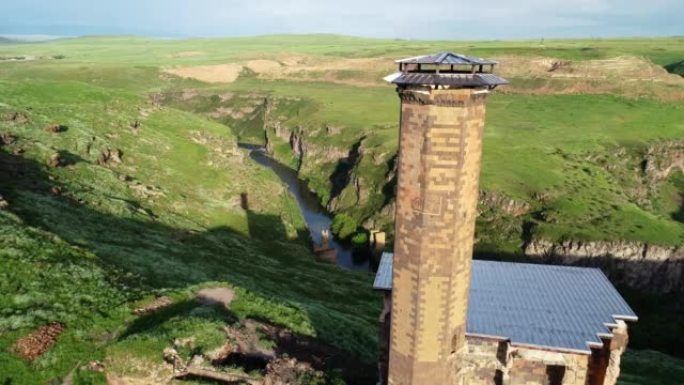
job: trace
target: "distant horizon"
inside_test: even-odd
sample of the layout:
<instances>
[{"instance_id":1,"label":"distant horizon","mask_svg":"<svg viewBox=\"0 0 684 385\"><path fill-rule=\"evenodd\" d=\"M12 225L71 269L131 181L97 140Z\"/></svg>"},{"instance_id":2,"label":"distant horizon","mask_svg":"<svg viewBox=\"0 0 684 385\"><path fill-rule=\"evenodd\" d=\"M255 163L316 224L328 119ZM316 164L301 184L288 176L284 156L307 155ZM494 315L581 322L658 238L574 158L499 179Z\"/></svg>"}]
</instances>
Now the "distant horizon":
<instances>
[{"instance_id":1,"label":"distant horizon","mask_svg":"<svg viewBox=\"0 0 684 385\"><path fill-rule=\"evenodd\" d=\"M0 35L82 36L99 35L129 35L166 38L183 38L242 37L281 34L337 34L386 39L435 40L516 40L583 38L588 37L601 38L651 36L665 37L684 35L680 14L684 14L684 2L680 0L577 0L570 2L563 0L531 0L515 3L505 0L493 0L481 5L462 0L432 0L428 5L406 0L348 0L343 3L327 0L293 0L285 2L273 0L238 1L234 0L125 0L92 2L85 0L5 0L0 6Z\"/></svg>"},{"instance_id":2,"label":"distant horizon","mask_svg":"<svg viewBox=\"0 0 684 385\"><path fill-rule=\"evenodd\" d=\"M463 39L459 38L446 39L442 38L417 38L381 37L354 35L321 32L301 33L275 33L250 35L194 36L192 35L182 36L145 35L132 33L124 34L95 34L73 35L60 35L38 34L29 33L25 34L8 34L0 32L0 38L21 42L34 42L51 41L63 39L122 37L148 39L171 40L212 39L230 39L253 38L310 36L325 36L374 40L422 41L459 41L463 42L472 41L494 42L497 41L543 41L584 40L659 39L671 38L673 39L684 38L684 34L680 35L641 35L607 36L540 37L502 38Z\"/></svg>"}]
</instances>

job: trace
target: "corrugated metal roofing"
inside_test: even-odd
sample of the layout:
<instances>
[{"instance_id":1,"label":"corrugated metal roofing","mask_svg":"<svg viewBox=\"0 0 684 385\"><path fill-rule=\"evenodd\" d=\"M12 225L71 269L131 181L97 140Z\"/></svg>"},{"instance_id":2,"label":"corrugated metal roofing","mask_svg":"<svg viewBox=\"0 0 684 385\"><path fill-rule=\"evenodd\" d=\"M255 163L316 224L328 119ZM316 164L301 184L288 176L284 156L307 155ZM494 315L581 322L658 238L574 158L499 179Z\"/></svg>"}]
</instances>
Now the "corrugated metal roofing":
<instances>
[{"instance_id":1,"label":"corrugated metal roofing","mask_svg":"<svg viewBox=\"0 0 684 385\"><path fill-rule=\"evenodd\" d=\"M396 61L397 63L414 64L458 65L493 65L498 63L495 61L448 52L441 52L436 54L419 56L402 59Z\"/></svg>"},{"instance_id":2,"label":"corrugated metal roofing","mask_svg":"<svg viewBox=\"0 0 684 385\"><path fill-rule=\"evenodd\" d=\"M387 290L391 290L392 284L393 253L384 252L381 257L381 260L376 273L373 287L374 289Z\"/></svg>"},{"instance_id":3,"label":"corrugated metal roofing","mask_svg":"<svg viewBox=\"0 0 684 385\"><path fill-rule=\"evenodd\" d=\"M429 73L411 72L405 73L400 72L386 77L391 83L405 85L438 85L464 87L484 87L508 84L508 81L496 75L489 73L476 73L472 74L454 73Z\"/></svg>"},{"instance_id":4,"label":"corrugated metal roofing","mask_svg":"<svg viewBox=\"0 0 684 385\"><path fill-rule=\"evenodd\" d=\"M637 321L637 316L599 269L589 268L473 260L469 300L467 332L474 335L481 335L509 339L513 345L530 345L545 348L590 354L590 346L602 346L599 335L611 336L607 325L615 325L616 320ZM374 289L392 290L392 253L384 253L375 280Z\"/></svg>"},{"instance_id":5,"label":"corrugated metal roofing","mask_svg":"<svg viewBox=\"0 0 684 385\"><path fill-rule=\"evenodd\" d=\"M383 252L381 258L375 277L374 281L373 288L377 290L391 290L392 288L393 257L393 253Z\"/></svg>"}]
</instances>

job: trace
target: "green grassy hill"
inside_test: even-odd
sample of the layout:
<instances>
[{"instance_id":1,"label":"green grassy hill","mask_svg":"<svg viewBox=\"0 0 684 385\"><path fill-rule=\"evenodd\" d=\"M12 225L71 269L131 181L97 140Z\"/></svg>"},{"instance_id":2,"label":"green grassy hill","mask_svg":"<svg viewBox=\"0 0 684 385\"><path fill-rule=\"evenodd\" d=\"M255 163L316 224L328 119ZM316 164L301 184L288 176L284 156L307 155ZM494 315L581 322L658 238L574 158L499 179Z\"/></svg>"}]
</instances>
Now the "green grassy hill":
<instances>
[{"instance_id":1,"label":"green grassy hill","mask_svg":"<svg viewBox=\"0 0 684 385\"><path fill-rule=\"evenodd\" d=\"M93 37L0 47L0 57L24 57L32 60L0 60L0 158L0 194L9 205L0 211L0 265L0 299L0 381L21 384L45 383L72 374L87 384L91 375L78 369L92 359L104 362L108 374L156 384L170 376L160 353L178 339L195 336L202 352L219 347L226 320L250 318L262 320L337 347L361 364L372 365L376 350L376 321L381 299L370 290L371 277L314 262L296 204L273 174L255 165L236 146L236 141L263 142L267 135L276 157L296 168L329 209L372 227L392 228L387 206L393 193L392 171L397 142L398 98L379 78L393 70L392 58L446 50L498 58L514 85L490 97L482 175L482 188L530 206L523 216L485 212L478 226L478 238L490 250L515 253L519 249L524 225L532 224L536 235L550 239L621 240L678 246L684 241L681 213L682 176L678 171L654 184L642 168L645 159L666 163L659 146L684 137L684 86L660 67L684 59L684 39L654 39L456 42L395 41L324 35L222 39L161 40L132 37ZM681 361L662 354L636 351L625 356L623 384L677 384L668 371L681 371ZM640 315L650 330L636 331L635 341L643 348L666 348L682 336L676 310L651 309L654 316ZM32 363L12 352L17 340L45 325L58 323L66 329L53 347ZM228 310L203 307L192 300L197 289L217 285L235 288L237 297ZM209 83L168 74L168 69L212 72L208 65L226 66L219 71L238 71L235 82ZM176 305L156 316L134 315L133 310L161 296L169 296ZM301 138L306 154L299 158L289 145L291 134ZM64 126L58 134L45 130L50 123ZM554 74L546 68L557 61L563 69ZM248 195L249 209L241 208L241 194Z\"/></svg>"},{"instance_id":2,"label":"green grassy hill","mask_svg":"<svg viewBox=\"0 0 684 385\"><path fill-rule=\"evenodd\" d=\"M0 132L15 139L0 148L0 193L10 206L0 213L0 261L5 268L0 276L2 312L0 327L1 380L15 384L35 384L62 377L91 360L102 360L114 375L140 375L129 366L131 361L151 372L161 365L160 352L176 339L209 333L213 348L220 345L221 330L216 321L225 315L202 313L199 305L183 305L148 331L126 332L138 318L130 313L138 304L159 295L169 295L178 303L187 302L198 288L217 284L235 288L238 297L231 307L234 316L260 318L302 334L316 336L369 363L374 358L375 317L381 301L370 289L371 278L314 262L306 240L299 236L304 224L294 202L272 174L251 163L235 147L235 140L225 127L187 113L155 107L143 97L129 91L105 88L79 81L4 80L0 89L0 115L20 111L29 122L2 121ZM58 322L66 328L57 345L31 365L10 351L16 340L42 325ZM109 150L121 150L121 162L104 163L101 155ZM51 133L43 127L55 122L66 127L63 132ZM248 193L250 209L246 211L240 207L240 193ZM53 154L59 154L62 164L56 168L48 165Z\"/></svg>"}]
</instances>

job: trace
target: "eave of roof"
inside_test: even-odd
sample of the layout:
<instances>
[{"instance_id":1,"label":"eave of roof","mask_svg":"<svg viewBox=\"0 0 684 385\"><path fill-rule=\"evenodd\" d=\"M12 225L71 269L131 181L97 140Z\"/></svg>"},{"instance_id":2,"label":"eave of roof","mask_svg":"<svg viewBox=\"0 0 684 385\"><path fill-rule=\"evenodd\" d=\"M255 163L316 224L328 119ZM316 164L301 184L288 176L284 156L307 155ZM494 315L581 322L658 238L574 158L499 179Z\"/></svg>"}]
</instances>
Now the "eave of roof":
<instances>
[{"instance_id":1,"label":"eave of roof","mask_svg":"<svg viewBox=\"0 0 684 385\"><path fill-rule=\"evenodd\" d=\"M397 72L384 78L387 82L400 85L433 85L444 86L467 87L490 87L508 84L508 81L494 74L488 73L434 73L412 72L405 73L401 72Z\"/></svg>"}]
</instances>

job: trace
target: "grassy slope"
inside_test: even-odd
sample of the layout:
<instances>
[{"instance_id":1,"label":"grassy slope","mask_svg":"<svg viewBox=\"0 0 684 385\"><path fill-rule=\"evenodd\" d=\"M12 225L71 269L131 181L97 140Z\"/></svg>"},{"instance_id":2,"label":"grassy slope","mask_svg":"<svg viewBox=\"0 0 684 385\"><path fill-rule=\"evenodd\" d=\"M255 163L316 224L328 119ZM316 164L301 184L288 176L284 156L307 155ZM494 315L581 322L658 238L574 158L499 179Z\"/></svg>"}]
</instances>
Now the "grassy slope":
<instances>
[{"instance_id":1,"label":"grassy slope","mask_svg":"<svg viewBox=\"0 0 684 385\"><path fill-rule=\"evenodd\" d=\"M240 298L231 309L238 316L258 316L305 334L317 335L370 361L374 354L374 322L380 299L369 290L370 277L339 270L332 266L314 263L304 241L291 241L304 224L289 196L273 175L235 155L219 157L216 148L231 149L235 141L224 127L189 114L169 109L153 112L145 119L138 111L149 104L137 94L64 79L57 81L0 81L0 112L28 109L32 122L26 125L0 123L1 131L14 133L20 140L2 152L0 193L9 201L11 214L2 214L2 266L16 266L2 281L3 322L0 326L3 381L9 375L14 384L32 384L63 375L86 359L101 359L106 355L113 367L127 373L127 359L158 365L159 352L176 338L209 331L221 335L217 322L222 315L197 313L191 305L180 307L156 328L125 334L134 302L167 291L181 301L189 298L191 289L214 282L237 287ZM46 322L64 322L68 331L54 350L30 366L6 351L15 338ZM101 149L122 148L124 163L109 168L94 163ZM48 169L43 165L54 150L66 151L76 163L68 168ZM163 195L144 199L126 185L138 182L159 190ZM239 193L248 191L251 210L246 212L234 206ZM42 130L47 122L58 122L69 127L65 133L52 134ZM197 322L180 329L163 324L195 317ZM139 118L143 125L136 136L128 125ZM48 192L51 185L62 186L64 193L57 197ZM201 131L209 141L203 145L192 140ZM24 148L23 157L9 156L10 149ZM120 275L126 282L111 282ZM37 276L39 266L46 270ZM93 349L94 354L79 353Z\"/></svg>"},{"instance_id":2,"label":"grassy slope","mask_svg":"<svg viewBox=\"0 0 684 385\"><path fill-rule=\"evenodd\" d=\"M681 39L547 41L542 49L537 42L426 42L375 40L325 36L273 37L184 41L149 40L131 37L74 39L41 44L0 47L0 55L67 56L62 60L0 64L0 112L31 107L32 126L0 126L17 134L30 162L30 178L63 185L68 195L85 202L79 205L64 197L53 197L41 188L2 182L0 192L11 201L13 214L3 215L3 250L19 250L1 255L4 264L19 258L27 266L7 283L28 282L21 298L7 293L0 300L15 317L0 338L5 362L26 384L62 375L85 357L75 352L84 347L94 347L94 357L108 357L111 367L130 372L132 362L154 365L162 348L178 337L205 329L208 343L215 339L216 319L223 316L183 305L157 323L160 327L117 338L136 300L167 291L183 302L194 288L216 281L240 287L243 299L232 310L241 315L256 314L304 333L315 333L369 359L374 355L374 320L379 306L377 297L367 290L370 279L313 263L303 244L286 240L302 226L289 201L271 175L251 166L216 158L210 149L192 141L192 131L205 130L214 136L232 140L224 128L189 114L169 109L154 113L144 120L139 138L129 133L128 124L140 117L138 109L149 107L141 95L146 92L197 87L216 90L257 91L305 98L304 114L292 115L288 124L317 128L324 124L337 124L344 128L340 136L312 138L348 146L365 133L375 153L395 151L397 98L388 88L358 88L320 83L266 82L246 78L228 86L209 86L190 81L159 81L157 66L216 63L252 57L265 57L282 51L315 55L394 56L449 49L482 55L497 54L543 55L575 59L610 57L627 53L644 55L663 65L684 57ZM490 100L483 179L484 187L520 196L561 187L569 194L557 201L559 217L573 218L547 230L552 236L589 223L578 235L681 242L682 228L665 216L656 216L627 203L616 181L596 167L587 175L583 154L621 144L638 147L651 140L682 136L682 110L681 105L589 95L545 96L496 95ZM50 354L30 367L5 351L16 337L47 321L60 321L86 332L62 339L54 352L74 351L70 354ZM624 378L635 383L651 383L639 373L668 358L627 355ZM124 150L124 164L110 169L92 164L97 154L84 152L93 135L96 150L112 146ZM42 166L53 149L67 150L86 159L72 169L45 170ZM150 200L138 197L118 178L124 173L146 184L160 187L165 195ZM249 214L229 207L225 202L247 189L256 212ZM590 217L598 207L618 201L615 216L601 222ZM69 125L69 132L55 136L41 130L51 120ZM93 272L93 277L82 281L66 281L63 275L74 276L73 268ZM31 267L46 264L58 266L39 278L31 275ZM173 57L174 53L200 50L203 54L191 57ZM44 313L29 314L52 302L61 305ZM90 302L79 297L94 290L103 294ZM229 162L215 169L207 165L209 160ZM50 297L61 284L64 299ZM178 233L191 233L185 241L175 240ZM92 308L107 308L104 314L93 315ZM587 195L578 201L568 201L577 194ZM600 181L600 188L582 188ZM56 265L54 259L67 261L66 266ZM45 289L33 288L42 280ZM663 376L662 384L675 384ZM179 327L185 318L191 324ZM272 200L274 190L281 198ZM670 367L682 367L675 360ZM37 250L47 250L44 258Z\"/></svg>"},{"instance_id":3,"label":"grassy slope","mask_svg":"<svg viewBox=\"0 0 684 385\"><path fill-rule=\"evenodd\" d=\"M654 351L629 351L623 357L621 364L621 375L618 381L618 385L636 385L640 384L657 385L675 384L681 382L681 378L684 378L684 360L676 359Z\"/></svg>"},{"instance_id":4,"label":"grassy slope","mask_svg":"<svg viewBox=\"0 0 684 385\"><path fill-rule=\"evenodd\" d=\"M670 245L680 245L684 240L684 226L667 215L659 215L636 205L628 195L623 180L588 158L593 154L606 154L609 160L616 155L610 154L617 145L641 152L650 141L677 139L684 136L684 109L681 104L658 102L646 99L634 101L612 96L593 95L560 95L556 96L518 96L514 98L495 96L489 105L482 178L484 187L520 198L542 194L552 197L551 202L546 208L553 218L540 226L541 233L549 238L634 240Z\"/></svg>"}]
</instances>

